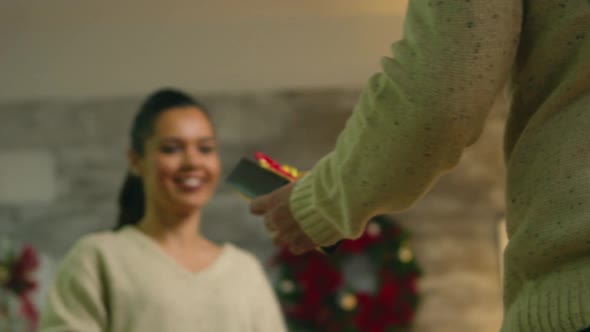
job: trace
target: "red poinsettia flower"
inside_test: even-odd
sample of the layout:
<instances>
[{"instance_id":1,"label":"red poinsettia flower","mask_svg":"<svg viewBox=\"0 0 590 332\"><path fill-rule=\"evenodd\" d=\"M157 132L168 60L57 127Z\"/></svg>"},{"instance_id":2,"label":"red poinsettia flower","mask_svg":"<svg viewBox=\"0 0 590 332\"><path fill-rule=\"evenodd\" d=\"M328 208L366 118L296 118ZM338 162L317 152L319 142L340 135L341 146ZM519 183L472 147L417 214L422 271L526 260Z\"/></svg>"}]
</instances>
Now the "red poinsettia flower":
<instances>
[{"instance_id":1,"label":"red poinsettia flower","mask_svg":"<svg viewBox=\"0 0 590 332\"><path fill-rule=\"evenodd\" d=\"M382 227L378 222L373 221L367 225L367 229L359 238L352 240L347 240L342 243L339 249L346 252L355 253L362 253L370 246L383 240Z\"/></svg>"},{"instance_id":2,"label":"red poinsettia flower","mask_svg":"<svg viewBox=\"0 0 590 332\"><path fill-rule=\"evenodd\" d=\"M30 324L30 331L37 331L37 326L39 319L39 313L36 308L32 300L27 293L21 296L21 311L24 316L29 320Z\"/></svg>"},{"instance_id":3,"label":"red poinsettia flower","mask_svg":"<svg viewBox=\"0 0 590 332\"><path fill-rule=\"evenodd\" d=\"M14 291L19 295L25 294L33 290L37 287L37 283L32 279L31 275L39 267L39 259L34 249L30 246L24 246L22 249L20 254L13 265L10 278L6 286Z\"/></svg>"},{"instance_id":4,"label":"red poinsettia flower","mask_svg":"<svg viewBox=\"0 0 590 332\"><path fill-rule=\"evenodd\" d=\"M31 246L27 245L22 248L20 256L17 261L15 265L15 272L25 274L33 271L37 269L39 265L39 259L37 254Z\"/></svg>"},{"instance_id":5,"label":"red poinsettia flower","mask_svg":"<svg viewBox=\"0 0 590 332\"><path fill-rule=\"evenodd\" d=\"M376 307L376 302L373 296L365 293L357 294L357 296L359 310L354 320L354 324L360 331L369 332L385 332L385 327L381 319L377 319L380 314L380 308Z\"/></svg>"},{"instance_id":6,"label":"red poinsettia flower","mask_svg":"<svg viewBox=\"0 0 590 332\"><path fill-rule=\"evenodd\" d=\"M31 246L24 246L19 255L14 261L14 263L8 266L9 272L8 280L4 286L18 295L21 301L21 312L28 320L30 324L30 331L35 331L39 317L39 314L35 307L33 302L30 297L30 293L37 288L37 284L32 275L35 270L39 267L40 262L37 254Z\"/></svg>"},{"instance_id":7,"label":"red poinsettia flower","mask_svg":"<svg viewBox=\"0 0 590 332\"><path fill-rule=\"evenodd\" d=\"M389 327L398 327L408 325L412 320L415 312L406 299L409 296L407 288L413 281L410 279L395 280L386 276L387 281L383 285L379 293L374 295L364 294L359 294L357 297L359 304L359 310L354 321L356 327L363 331L372 332L384 332Z\"/></svg>"},{"instance_id":8,"label":"red poinsettia flower","mask_svg":"<svg viewBox=\"0 0 590 332\"><path fill-rule=\"evenodd\" d=\"M347 240L342 242L339 249L348 252L355 253L359 253L363 252L366 247L366 245L361 239L357 239L355 240Z\"/></svg>"},{"instance_id":9,"label":"red poinsettia flower","mask_svg":"<svg viewBox=\"0 0 590 332\"><path fill-rule=\"evenodd\" d=\"M334 293L341 287L343 280L341 273L329 264L326 264L325 259L320 253L311 253L306 256L299 269L295 272L295 279L302 289L302 297L297 305L287 308L287 314L294 318L301 319L312 322L318 326L325 326L333 320L331 312L321 300Z\"/></svg>"},{"instance_id":10,"label":"red poinsettia flower","mask_svg":"<svg viewBox=\"0 0 590 332\"><path fill-rule=\"evenodd\" d=\"M302 270L295 273L295 279L307 288L316 288L321 290L326 293L331 293L335 291L340 287L343 280L342 274L333 266L325 262L325 258L319 253L310 253L306 259L305 266Z\"/></svg>"},{"instance_id":11,"label":"red poinsettia flower","mask_svg":"<svg viewBox=\"0 0 590 332\"><path fill-rule=\"evenodd\" d=\"M282 247L277 255L272 258L271 263L272 265L276 265L280 263L285 263L290 265L292 264L296 264L302 261L302 256L294 255L296 254L291 253L287 247Z\"/></svg>"}]
</instances>

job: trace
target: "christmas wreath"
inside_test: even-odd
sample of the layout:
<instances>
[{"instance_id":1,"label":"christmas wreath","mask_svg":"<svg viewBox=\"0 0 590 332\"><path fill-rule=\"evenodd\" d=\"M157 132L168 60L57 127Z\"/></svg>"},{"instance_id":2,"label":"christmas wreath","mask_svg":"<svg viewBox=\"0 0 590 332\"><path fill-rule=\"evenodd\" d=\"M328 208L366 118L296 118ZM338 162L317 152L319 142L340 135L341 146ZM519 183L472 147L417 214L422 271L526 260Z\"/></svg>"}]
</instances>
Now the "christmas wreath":
<instances>
[{"instance_id":1,"label":"christmas wreath","mask_svg":"<svg viewBox=\"0 0 590 332\"><path fill-rule=\"evenodd\" d=\"M388 216L378 216L369 222L365 232L360 238L343 242L335 252L329 255L313 252L300 256L293 255L287 249L283 249L274 257L273 262L277 276L275 286L279 299L284 310L290 331L305 332L319 331L326 332L395 332L407 330L413 319L418 301L416 281L420 271L407 244L409 234L403 230ZM366 270L360 269L364 276L370 276L374 280L372 289L360 289L351 282L345 272L348 262L360 257L370 264Z\"/></svg>"}]
</instances>

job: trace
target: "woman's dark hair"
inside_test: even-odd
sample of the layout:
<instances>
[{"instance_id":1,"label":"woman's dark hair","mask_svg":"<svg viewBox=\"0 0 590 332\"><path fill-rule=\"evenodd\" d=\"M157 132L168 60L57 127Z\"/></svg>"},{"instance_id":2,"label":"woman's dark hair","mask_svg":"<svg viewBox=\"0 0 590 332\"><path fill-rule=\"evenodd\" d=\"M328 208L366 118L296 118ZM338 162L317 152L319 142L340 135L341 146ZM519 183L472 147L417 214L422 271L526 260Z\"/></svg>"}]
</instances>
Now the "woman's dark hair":
<instances>
[{"instance_id":1,"label":"woman's dark hair","mask_svg":"<svg viewBox=\"0 0 590 332\"><path fill-rule=\"evenodd\" d=\"M208 117L207 109L201 102L181 91L167 88L156 91L147 97L141 106L132 123L130 139L131 143L131 147L138 155L143 156L145 152L145 144L148 138L153 134L156 121L160 114L168 110L175 108L189 107L193 106L199 109ZM115 229L119 229L127 225L133 225L138 223L144 215L145 205L145 200L142 179L139 177L128 172L125 179L118 198L119 212Z\"/></svg>"}]
</instances>

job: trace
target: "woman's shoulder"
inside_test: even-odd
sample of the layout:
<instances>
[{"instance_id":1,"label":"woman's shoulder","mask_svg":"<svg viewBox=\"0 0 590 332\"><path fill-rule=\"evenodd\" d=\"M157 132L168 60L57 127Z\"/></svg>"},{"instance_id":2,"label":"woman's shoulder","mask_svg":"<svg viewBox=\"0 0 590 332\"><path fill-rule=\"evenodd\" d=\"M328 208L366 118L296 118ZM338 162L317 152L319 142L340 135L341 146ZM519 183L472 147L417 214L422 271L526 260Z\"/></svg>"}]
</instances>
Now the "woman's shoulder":
<instances>
[{"instance_id":1,"label":"woman's shoulder","mask_svg":"<svg viewBox=\"0 0 590 332\"><path fill-rule=\"evenodd\" d=\"M100 231L97 232L86 234L75 241L68 252L65 258L67 260L87 259L91 256L99 256L109 252L115 247L117 247L120 240L120 235L115 231Z\"/></svg>"},{"instance_id":2,"label":"woman's shoulder","mask_svg":"<svg viewBox=\"0 0 590 332\"><path fill-rule=\"evenodd\" d=\"M85 235L75 241L58 265L57 278L77 278L81 276L87 277L97 273L104 250L112 240L112 232L99 232Z\"/></svg>"},{"instance_id":3,"label":"woman's shoulder","mask_svg":"<svg viewBox=\"0 0 590 332\"><path fill-rule=\"evenodd\" d=\"M113 244L113 242L116 242L118 236L118 232L114 231L100 231L87 234L79 238L73 245L73 249L84 250L97 250L104 247L107 247Z\"/></svg>"}]
</instances>

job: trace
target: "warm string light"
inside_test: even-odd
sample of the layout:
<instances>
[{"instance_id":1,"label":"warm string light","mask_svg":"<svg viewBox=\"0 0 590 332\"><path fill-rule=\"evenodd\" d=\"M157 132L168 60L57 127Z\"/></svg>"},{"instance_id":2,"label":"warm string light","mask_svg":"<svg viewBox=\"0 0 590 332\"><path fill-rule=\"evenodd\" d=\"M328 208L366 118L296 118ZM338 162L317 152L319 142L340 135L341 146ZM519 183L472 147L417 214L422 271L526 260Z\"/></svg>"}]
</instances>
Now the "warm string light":
<instances>
[{"instance_id":1,"label":"warm string light","mask_svg":"<svg viewBox=\"0 0 590 332\"><path fill-rule=\"evenodd\" d=\"M282 282L281 280L280 287L281 291L288 294L293 292L295 289L295 285L293 281L289 280L283 280Z\"/></svg>"},{"instance_id":2,"label":"warm string light","mask_svg":"<svg viewBox=\"0 0 590 332\"><path fill-rule=\"evenodd\" d=\"M351 311L357 308L358 302L357 297L353 294L348 293L343 295L340 299L340 304L341 308L347 311Z\"/></svg>"},{"instance_id":3,"label":"warm string light","mask_svg":"<svg viewBox=\"0 0 590 332\"><path fill-rule=\"evenodd\" d=\"M407 263L413 260L413 256L412 252L407 243L404 242L401 246L399 250L399 254L398 255L401 262Z\"/></svg>"}]
</instances>

